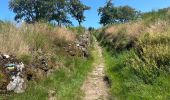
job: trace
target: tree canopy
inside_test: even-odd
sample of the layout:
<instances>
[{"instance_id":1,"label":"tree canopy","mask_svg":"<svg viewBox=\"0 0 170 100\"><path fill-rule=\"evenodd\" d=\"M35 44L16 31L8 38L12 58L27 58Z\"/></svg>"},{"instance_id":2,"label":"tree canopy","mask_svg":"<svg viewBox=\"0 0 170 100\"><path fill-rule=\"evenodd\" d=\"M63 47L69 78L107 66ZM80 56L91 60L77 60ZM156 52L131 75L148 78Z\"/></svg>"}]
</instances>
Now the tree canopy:
<instances>
[{"instance_id":1,"label":"tree canopy","mask_svg":"<svg viewBox=\"0 0 170 100\"><path fill-rule=\"evenodd\" d=\"M91 8L81 3L80 0L70 0L70 5L69 9L70 13L72 16L73 17L78 21L79 25L81 25L82 21L85 21L84 11L87 10L89 10Z\"/></svg>"},{"instance_id":2,"label":"tree canopy","mask_svg":"<svg viewBox=\"0 0 170 100\"><path fill-rule=\"evenodd\" d=\"M104 7L100 7L98 10L98 14L101 16L100 20L100 24L106 25L109 24L118 23L122 23L126 22L130 20L132 20L138 17L138 14L139 12L132 8L128 6L122 6L116 7L112 4L112 0L109 0Z\"/></svg>"},{"instance_id":3,"label":"tree canopy","mask_svg":"<svg viewBox=\"0 0 170 100\"><path fill-rule=\"evenodd\" d=\"M32 23L40 21L46 21L51 22L49 21L54 21L60 26L64 24L65 25L71 24L71 22L69 19L69 14L77 20L78 20L79 24L81 24L81 22L85 20L84 11L89 9L89 7L83 4L78 0L10 0L9 4L9 8L16 14L15 19L18 23L19 22L22 20L23 20L28 23Z\"/></svg>"}]
</instances>

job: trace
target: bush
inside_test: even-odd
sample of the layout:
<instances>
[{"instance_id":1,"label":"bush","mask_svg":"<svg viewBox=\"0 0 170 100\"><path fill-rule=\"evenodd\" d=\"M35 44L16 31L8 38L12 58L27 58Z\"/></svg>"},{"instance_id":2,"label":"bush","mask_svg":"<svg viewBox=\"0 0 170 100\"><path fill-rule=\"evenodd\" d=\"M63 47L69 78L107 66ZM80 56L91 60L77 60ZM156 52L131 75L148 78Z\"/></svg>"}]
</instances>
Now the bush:
<instances>
[{"instance_id":1,"label":"bush","mask_svg":"<svg viewBox=\"0 0 170 100\"><path fill-rule=\"evenodd\" d=\"M30 54L24 54L26 55L21 55L20 57L21 61L25 64L30 64L32 60L32 55Z\"/></svg>"}]
</instances>

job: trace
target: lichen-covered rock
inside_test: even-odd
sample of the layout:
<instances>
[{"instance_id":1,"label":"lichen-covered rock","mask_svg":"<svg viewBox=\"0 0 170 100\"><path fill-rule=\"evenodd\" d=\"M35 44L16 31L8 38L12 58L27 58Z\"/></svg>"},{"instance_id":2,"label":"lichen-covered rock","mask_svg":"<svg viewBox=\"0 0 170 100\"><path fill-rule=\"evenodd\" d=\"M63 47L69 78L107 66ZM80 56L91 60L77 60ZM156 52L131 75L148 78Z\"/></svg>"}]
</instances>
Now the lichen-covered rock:
<instances>
[{"instance_id":1,"label":"lichen-covered rock","mask_svg":"<svg viewBox=\"0 0 170 100\"><path fill-rule=\"evenodd\" d=\"M17 76L13 76L11 81L10 82L7 86L7 91L14 91L16 93L23 93L25 89L24 84L24 79L22 78L18 75Z\"/></svg>"}]
</instances>

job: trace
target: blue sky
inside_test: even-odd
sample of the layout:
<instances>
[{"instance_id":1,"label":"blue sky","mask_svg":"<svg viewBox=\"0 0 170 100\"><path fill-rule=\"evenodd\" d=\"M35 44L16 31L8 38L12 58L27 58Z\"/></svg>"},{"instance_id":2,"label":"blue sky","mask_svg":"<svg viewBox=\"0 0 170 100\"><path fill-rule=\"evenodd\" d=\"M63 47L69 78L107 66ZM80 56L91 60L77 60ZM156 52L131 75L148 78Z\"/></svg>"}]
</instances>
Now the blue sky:
<instances>
[{"instance_id":1,"label":"blue sky","mask_svg":"<svg viewBox=\"0 0 170 100\"><path fill-rule=\"evenodd\" d=\"M115 6L119 6L128 5L134 8L143 12L147 12L153 10L159 9L161 8L170 7L170 0L113 0L113 2ZM100 17L98 16L97 9L105 4L106 0L81 0L83 3L89 6L91 6L91 9L90 10L85 12L86 20L83 24L84 26L89 27L91 26L96 28L100 27L99 20ZM9 0L0 0L0 20L7 20L14 21L13 19L15 15L13 12L8 9L8 4ZM72 20L74 25L78 25L78 23L74 20Z\"/></svg>"}]
</instances>

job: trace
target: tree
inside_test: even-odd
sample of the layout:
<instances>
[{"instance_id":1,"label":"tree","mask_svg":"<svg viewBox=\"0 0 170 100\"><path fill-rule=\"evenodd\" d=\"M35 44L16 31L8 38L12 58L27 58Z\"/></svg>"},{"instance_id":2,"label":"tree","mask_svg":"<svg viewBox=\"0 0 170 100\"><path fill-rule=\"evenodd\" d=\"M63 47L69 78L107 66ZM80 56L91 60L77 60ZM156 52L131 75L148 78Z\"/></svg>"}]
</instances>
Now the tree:
<instances>
[{"instance_id":1,"label":"tree","mask_svg":"<svg viewBox=\"0 0 170 100\"><path fill-rule=\"evenodd\" d=\"M113 11L111 11L113 7L112 0L108 0L110 1L107 1L105 6L104 7L100 7L98 10L98 14L101 15L100 22L100 24L106 25L107 24L113 21L111 21L112 17L112 16L111 12Z\"/></svg>"},{"instance_id":2,"label":"tree","mask_svg":"<svg viewBox=\"0 0 170 100\"><path fill-rule=\"evenodd\" d=\"M134 9L128 6L122 6L116 7L112 4L112 0L109 0L105 3L107 4L103 7L100 7L98 10L99 15L101 16L100 20L100 24L103 24L104 26L108 24L118 23L122 23L127 22L130 20L134 20L136 17L137 19L137 17L139 13Z\"/></svg>"},{"instance_id":3,"label":"tree","mask_svg":"<svg viewBox=\"0 0 170 100\"><path fill-rule=\"evenodd\" d=\"M127 22L129 22L127 21L136 19L137 15L138 17L138 12L134 9L128 6L124 6L122 7L118 7L119 10L121 14L118 14L118 18L116 18L120 21L118 22L124 22L122 23Z\"/></svg>"},{"instance_id":4,"label":"tree","mask_svg":"<svg viewBox=\"0 0 170 100\"><path fill-rule=\"evenodd\" d=\"M68 13L67 8L67 4L66 0L11 0L9 3L9 7L15 14L16 12L15 20L19 22L20 21L23 19L24 21L28 23L32 23L37 22L42 20L45 21L56 21L58 25L69 23L71 23L71 21L69 21L67 14Z\"/></svg>"},{"instance_id":5,"label":"tree","mask_svg":"<svg viewBox=\"0 0 170 100\"><path fill-rule=\"evenodd\" d=\"M54 6L55 7L51 7L55 9L51 10L52 14L51 13L50 21L54 21L53 20L57 22L60 27L62 23L63 24L66 25L70 25L73 23L69 20L68 13L69 13L68 8L68 0L55 0L56 4L52 6Z\"/></svg>"},{"instance_id":6,"label":"tree","mask_svg":"<svg viewBox=\"0 0 170 100\"><path fill-rule=\"evenodd\" d=\"M73 17L78 21L79 25L80 26L83 21L85 21L84 11L87 10L89 10L91 8L87 6L83 4L82 4L80 0L70 0L70 5L69 10L72 17Z\"/></svg>"}]
</instances>

